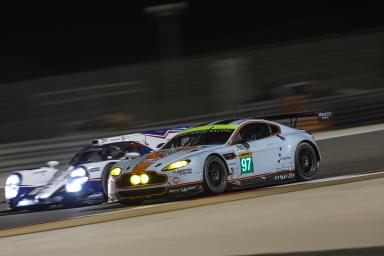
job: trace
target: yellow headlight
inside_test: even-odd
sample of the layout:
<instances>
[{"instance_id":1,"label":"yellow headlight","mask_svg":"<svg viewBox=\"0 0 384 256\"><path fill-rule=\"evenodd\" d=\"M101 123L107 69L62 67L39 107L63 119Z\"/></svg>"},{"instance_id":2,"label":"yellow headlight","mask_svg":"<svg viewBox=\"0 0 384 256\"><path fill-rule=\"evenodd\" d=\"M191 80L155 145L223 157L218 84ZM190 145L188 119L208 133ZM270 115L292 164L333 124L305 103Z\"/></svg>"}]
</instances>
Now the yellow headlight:
<instances>
[{"instance_id":1,"label":"yellow headlight","mask_svg":"<svg viewBox=\"0 0 384 256\"><path fill-rule=\"evenodd\" d=\"M180 168L185 166L189 164L190 160L180 160L182 161L178 161L171 164L164 168L163 170L171 170Z\"/></svg>"},{"instance_id":2,"label":"yellow headlight","mask_svg":"<svg viewBox=\"0 0 384 256\"><path fill-rule=\"evenodd\" d=\"M122 170L123 169L119 167L115 167L117 168L112 169L110 173L112 176L119 176Z\"/></svg>"},{"instance_id":3,"label":"yellow headlight","mask_svg":"<svg viewBox=\"0 0 384 256\"><path fill-rule=\"evenodd\" d=\"M130 178L130 181L132 185L138 185L141 181L140 176L136 175L132 175Z\"/></svg>"},{"instance_id":4,"label":"yellow headlight","mask_svg":"<svg viewBox=\"0 0 384 256\"><path fill-rule=\"evenodd\" d=\"M149 181L149 176L146 174L141 174L140 176L140 180L142 184L147 184Z\"/></svg>"}]
</instances>

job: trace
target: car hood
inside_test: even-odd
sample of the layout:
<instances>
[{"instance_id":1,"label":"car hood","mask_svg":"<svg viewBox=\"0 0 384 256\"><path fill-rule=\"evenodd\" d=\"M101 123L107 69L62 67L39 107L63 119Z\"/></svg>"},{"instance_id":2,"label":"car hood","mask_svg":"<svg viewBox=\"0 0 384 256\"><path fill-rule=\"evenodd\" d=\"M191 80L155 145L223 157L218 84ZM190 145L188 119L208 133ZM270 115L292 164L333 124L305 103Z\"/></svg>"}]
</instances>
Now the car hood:
<instances>
[{"instance_id":1,"label":"car hood","mask_svg":"<svg viewBox=\"0 0 384 256\"><path fill-rule=\"evenodd\" d=\"M75 167L71 166L70 167L57 171L57 173L42 187L40 192L39 193L39 194L43 194L51 196L51 195L64 186L67 179L69 175Z\"/></svg>"},{"instance_id":2,"label":"car hood","mask_svg":"<svg viewBox=\"0 0 384 256\"><path fill-rule=\"evenodd\" d=\"M200 146L187 147L170 149L165 149L153 152L137 160L138 161L127 162L127 166L125 169L133 173L141 173L147 170L158 171L162 170L164 168L168 165L176 161L180 160L184 160L193 157L193 156L207 151L211 151L217 148L222 147L222 145L204 145Z\"/></svg>"}]
</instances>

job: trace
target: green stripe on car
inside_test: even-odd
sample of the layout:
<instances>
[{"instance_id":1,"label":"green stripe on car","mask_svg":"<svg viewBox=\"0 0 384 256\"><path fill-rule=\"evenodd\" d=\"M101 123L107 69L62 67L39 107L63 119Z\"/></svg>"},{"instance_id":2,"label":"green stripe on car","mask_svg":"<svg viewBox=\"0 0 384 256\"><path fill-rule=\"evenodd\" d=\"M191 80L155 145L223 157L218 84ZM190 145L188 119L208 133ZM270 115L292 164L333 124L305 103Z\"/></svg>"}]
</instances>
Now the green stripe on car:
<instances>
[{"instance_id":1,"label":"green stripe on car","mask_svg":"<svg viewBox=\"0 0 384 256\"><path fill-rule=\"evenodd\" d=\"M239 126L235 125L206 125L204 126L194 127L183 131L178 134L183 134L187 133L200 131L213 130L234 130Z\"/></svg>"}]
</instances>

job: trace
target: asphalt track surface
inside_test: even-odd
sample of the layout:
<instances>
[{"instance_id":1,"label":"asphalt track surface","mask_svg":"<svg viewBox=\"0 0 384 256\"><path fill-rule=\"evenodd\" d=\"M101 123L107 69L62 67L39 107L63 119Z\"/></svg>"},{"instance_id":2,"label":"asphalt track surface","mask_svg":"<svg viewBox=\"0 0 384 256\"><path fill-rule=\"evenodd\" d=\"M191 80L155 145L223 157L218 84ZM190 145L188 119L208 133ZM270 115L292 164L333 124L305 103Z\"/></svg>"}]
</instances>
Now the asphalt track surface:
<instances>
[{"instance_id":1,"label":"asphalt track surface","mask_svg":"<svg viewBox=\"0 0 384 256\"><path fill-rule=\"evenodd\" d=\"M367 133L322 140L319 142L323 157L319 172L316 178L325 178L358 173L367 172L384 169L384 155L382 143L384 140L384 131L379 131L375 132ZM66 209L51 209L46 211L36 212L6 212L0 213L0 229L10 228L48 222L65 219L73 218L93 214L97 214L110 211L119 210L122 206L115 204L102 204L100 205L88 206ZM162 203L162 201L157 201L148 203Z\"/></svg>"}]
</instances>

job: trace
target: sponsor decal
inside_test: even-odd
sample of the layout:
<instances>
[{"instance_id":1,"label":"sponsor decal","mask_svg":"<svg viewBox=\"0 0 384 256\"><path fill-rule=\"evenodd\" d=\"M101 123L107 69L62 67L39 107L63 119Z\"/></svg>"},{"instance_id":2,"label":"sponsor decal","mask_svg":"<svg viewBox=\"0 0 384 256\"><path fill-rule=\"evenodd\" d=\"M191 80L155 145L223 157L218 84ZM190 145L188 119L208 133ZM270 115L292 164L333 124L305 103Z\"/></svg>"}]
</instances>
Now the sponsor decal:
<instances>
[{"instance_id":1,"label":"sponsor decal","mask_svg":"<svg viewBox=\"0 0 384 256\"><path fill-rule=\"evenodd\" d=\"M179 192L185 192L183 193L196 190L201 189L201 185L196 185L194 186L189 186L181 187L173 189L170 189L169 191L170 193Z\"/></svg>"},{"instance_id":2,"label":"sponsor decal","mask_svg":"<svg viewBox=\"0 0 384 256\"><path fill-rule=\"evenodd\" d=\"M318 115L319 119L323 119L322 120L331 118L332 116L332 112L322 112L318 113Z\"/></svg>"},{"instance_id":3,"label":"sponsor decal","mask_svg":"<svg viewBox=\"0 0 384 256\"><path fill-rule=\"evenodd\" d=\"M286 173L275 175L274 178L275 181L281 181L285 180L292 179L295 177L295 173L291 172L290 173Z\"/></svg>"},{"instance_id":4,"label":"sponsor decal","mask_svg":"<svg viewBox=\"0 0 384 256\"><path fill-rule=\"evenodd\" d=\"M100 168L99 167L95 167L90 169L89 168L89 172L95 172L100 170Z\"/></svg>"},{"instance_id":5,"label":"sponsor decal","mask_svg":"<svg viewBox=\"0 0 384 256\"><path fill-rule=\"evenodd\" d=\"M236 148L240 151L245 151L249 149L250 147L250 145L249 144L245 142L246 143L238 144L237 143Z\"/></svg>"},{"instance_id":6,"label":"sponsor decal","mask_svg":"<svg viewBox=\"0 0 384 256\"><path fill-rule=\"evenodd\" d=\"M192 169L180 169L178 170L173 170L172 172L173 174L177 174L182 176L190 174L192 174Z\"/></svg>"},{"instance_id":7,"label":"sponsor decal","mask_svg":"<svg viewBox=\"0 0 384 256\"><path fill-rule=\"evenodd\" d=\"M180 134L184 134L189 133L187 134L194 133L196 134L208 132L212 133L217 132L231 132L237 128L239 126L235 125L203 125L205 126L200 126L187 129L179 133Z\"/></svg>"},{"instance_id":8,"label":"sponsor decal","mask_svg":"<svg viewBox=\"0 0 384 256\"><path fill-rule=\"evenodd\" d=\"M251 173L255 172L254 171L253 163L252 152L250 151L246 151L248 152L241 152L240 155L240 169L241 175Z\"/></svg>"},{"instance_id":9,"label":"sponsor decal","mask_svg":"<svg viewBox=\"0 0 384 256\"><path fill-rule=\"evenodd\" d=\"M178 183L180 183L180 178L178 177L174 177L173 180L173 182L177 184Z\"/></svg>"},{"instance_id":10,"label":"sponsor decal","mask_svg":"<svg viewBox=\"0 0 384 256\"><path fill-rule=\"evenodd\" d=\"M288 156L287 156L283 157L281 157L280 160L288 160L292 158Z\"/></svg>"}]
</instances>

